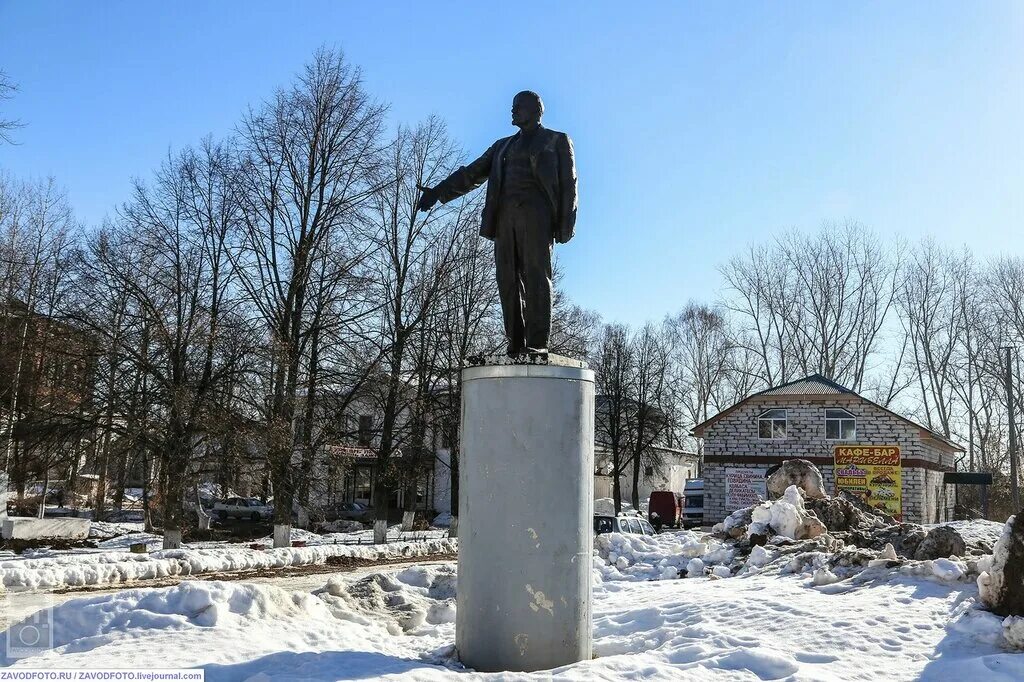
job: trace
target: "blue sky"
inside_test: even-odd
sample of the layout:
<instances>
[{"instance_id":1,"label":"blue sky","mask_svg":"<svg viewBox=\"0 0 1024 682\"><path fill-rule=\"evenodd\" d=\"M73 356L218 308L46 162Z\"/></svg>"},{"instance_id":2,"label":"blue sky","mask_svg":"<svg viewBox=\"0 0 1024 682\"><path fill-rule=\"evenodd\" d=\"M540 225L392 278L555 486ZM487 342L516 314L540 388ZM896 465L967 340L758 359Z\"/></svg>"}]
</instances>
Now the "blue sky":
<instances>
[{"instance_id":1,"label":"blue sky","mask_svg":"<svg viewBox=\"0 0 1024 682\"><path fill-rule=\"evenodd\" d=\"M508 113L512 94L526 87L540 92L546 102L546 125L570 133L576 145L581 201L576 240L558 250L570 296L608 318L636 323L679 309L688 299L714 299L720 281L716 267L745 246L792 227L815 229L823 220L858 219L881 234L917 239L928 234L949 245L969 244L980 256L1021 252L1024 211L1024 2L821 3L385 2L0 2L0 65L22 88L4 114L25 120L18 147L0 147L0 167L22 176L53 175L67 187L81 219L95 224L127 195L131 176L146 176L168 150L231 131L244 110L287 82L319 45L338 47L363 69L367 88L389 106L392 122L412 122L438 113L471 156L511 131Z\"/></svg>"}]
</instances>

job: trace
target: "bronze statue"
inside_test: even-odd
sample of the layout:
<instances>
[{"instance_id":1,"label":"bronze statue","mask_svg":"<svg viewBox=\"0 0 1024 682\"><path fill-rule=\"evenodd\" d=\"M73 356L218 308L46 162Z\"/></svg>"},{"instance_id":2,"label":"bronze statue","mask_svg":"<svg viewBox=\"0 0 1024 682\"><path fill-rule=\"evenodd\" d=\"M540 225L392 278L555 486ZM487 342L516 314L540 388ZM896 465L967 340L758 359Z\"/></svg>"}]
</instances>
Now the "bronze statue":
<instances>
[{"instance_id":1,"label":"bronze statue","mask_svg":"<svg viewBox=\"0 0 1024 682\"><path fill-rule=\"evenodd\" d=\"M496 274L510 356L526 353L546 353L549 343L552 301L551 282L552 273L551 258L553 242L567 243L574 234L577 206L577 183L572 141L566 134L545 128L540 124L544 106L538 94L524 90L515 96L512 106L512 123L520 129L515 135L498 140L478 159L459 169L433 188L419 186L422 193L418 206L420 211L428 211L438 201L446 203L488 182L480 235L495 242Z\"/></svg>"}]
</instances>

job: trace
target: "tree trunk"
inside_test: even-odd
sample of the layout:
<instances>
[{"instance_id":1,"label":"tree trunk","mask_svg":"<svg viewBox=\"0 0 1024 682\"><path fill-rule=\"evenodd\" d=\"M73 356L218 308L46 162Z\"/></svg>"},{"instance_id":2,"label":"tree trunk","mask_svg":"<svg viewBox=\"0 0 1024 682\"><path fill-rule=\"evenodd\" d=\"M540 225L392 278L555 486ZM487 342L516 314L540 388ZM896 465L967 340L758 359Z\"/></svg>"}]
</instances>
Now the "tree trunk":
<instances>
[{"instance_id":1,"label":"tree trunk","mask_svg":"<svg viewBox=\"0 0 1024 682\"><path fill-rule=\"evenodd\" d=\"M274 548L290 547L291 519L291 511L293 499L291 468L289 458L285 457L279 449L271 464L271 472L274 500ZM289 446L287 450L289 454L291 450Z\"/></svg>"},{"instance_id":2,"label":"tree trunk","mask_svg":"<svg viewBox=\"0 0 1024 682\"><path fill-rule=\"evenodd\" d=\"M78 505L75 497L79 467L81 456L81 437L78 437L66 484L65 504L70 507L77 509Z\"/></svg>"},{"instance_id":3,"label":"tree trunk","mask_svg":"<svg viewBox=\"0 0 1024 682\"><path fill-rule=\"evenodd\" d=\"M403 497L403 516L401 526L401 532L407 532L412 531L414 526L417 491L417 478L414 460L413 465L413 470L407 473L407 479Z\"/></svg>"},{"instance_id":4,"label":"tree trunk","mask_svg":"<svg viewBox=\"0 0 1024 682\"><path fill-rule=\"evenodd\" d=\"M373 505L375 509L374 544L385 544L388 516L388 505L392 472L390 470L392 451L394 445L399 387L401 383L401 361L404 354L404 341L399 341L393 349L389 382L382 423L380 444L377 453L377 474L373 492Z\"/></svg>"},{"instance_id":5,"label":"tree trunk","mask_svg":"<svg viewBox=\"0 0 1024 682\"><path fill-rule=\"evenodd\" d=\"M40 502L38 510L38 518L43 519L45 516L45 508L46 498L49 486L49 474L48 467L44 466L44 477Z\"/></svg>"},{"instance_id":6,"label":"tree trunk","mask_svg":"<svg viewBox=\"0 0 1024 682\"><path fill-rule=\"evenodd\" d=\"M184 484L188 466L187 453L185 447L186 437L180 425L173 425L169 441L165 446L164 454L165 458L164 469L168 472L164 479L163 502L163 521L164 525L163 542L163 549L176 549L181 547L184 517L183 504ZM172 425L177 420L172 419Z\"/></svg>"},{"instance_id":7,"label":"tree trunk","mask_svg":"<svg viewBox=\"0 0 1024 682\"><path fill-rule=\"evenodd\" d=\"M152 474L150 467L150 461L148 457L144 457L142 465L143 467L142 493L142 504L144 527L145 532L153 532L153 527L151 513L151 506L150 485Z\"/></svg>"},{"instance_id":8,"label":"tree trunk","mask_svg":"<svg viewBox=\"0 0 1024 682\"><path fill-rule=\"evenodd\" d=\"M640 507L639 496L639 481L642 464L638 453L634 457L633 464L632 481L631 502L634 510L639 511Z\"/></svg>"},{"instance_id":9,"label":"tree trunk","mask_svg":"<svg viewBox=\"0 0 1024 682\"><path fill-rule=\"evenodd\" d=\"M616 516L621 513L622 496L621 489L621 472L620 468L621 464L619 453L613 448L612 479L612 486L614 513Z\"/></svg>"}]
</instances>

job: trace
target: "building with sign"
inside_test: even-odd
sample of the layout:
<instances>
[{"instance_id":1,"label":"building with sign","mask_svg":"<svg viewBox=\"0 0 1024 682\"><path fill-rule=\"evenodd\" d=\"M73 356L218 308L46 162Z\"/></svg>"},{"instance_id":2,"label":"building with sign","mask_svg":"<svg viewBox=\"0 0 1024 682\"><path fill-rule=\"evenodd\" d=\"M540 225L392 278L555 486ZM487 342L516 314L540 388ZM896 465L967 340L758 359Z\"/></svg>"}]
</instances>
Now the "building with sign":
<instances>
[{"instance_id":1,"label":"building with sign","mask_svg":"<svg viewBox=\"0 0 1024 682\"><path fill-rule=\"evenodd\" d=\"M837 485L863 496L868 503L892 513L899 511L904 522L929 523L951 519L955 502L955 488L944 483L943 474L956 470L956 461L963 448L948 439L821 376L813 375L754 394L695 427L691 434L703 440L703 464L705 523L717 523L734 510L747 506L765 494L764 479L770 469L789 459L800 458L810 461L821 471L827 494L836 494Z\"/></svg>"}]
</instances>

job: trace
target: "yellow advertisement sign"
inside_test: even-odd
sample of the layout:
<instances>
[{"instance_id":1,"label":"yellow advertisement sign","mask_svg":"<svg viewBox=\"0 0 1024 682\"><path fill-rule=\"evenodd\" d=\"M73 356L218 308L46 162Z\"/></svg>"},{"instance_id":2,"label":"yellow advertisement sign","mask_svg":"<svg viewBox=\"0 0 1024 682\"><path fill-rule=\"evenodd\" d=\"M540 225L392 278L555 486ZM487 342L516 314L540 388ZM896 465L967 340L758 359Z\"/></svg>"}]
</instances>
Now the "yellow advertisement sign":
<instances>
[{"instance_id":1,"label":"yellow advertisement sign","mask_svg":"<svg viewBox=\"0 0 1024 682\"><path fill-rule=\"evenodd\" d=\"M902 519L901 492L901 463L899 446L891 445L878 446L872 445L836 445L834 451L836 493L845 490L860 496L867 504L895 517L898 521Z\"/></svg>"}]
</instances>

